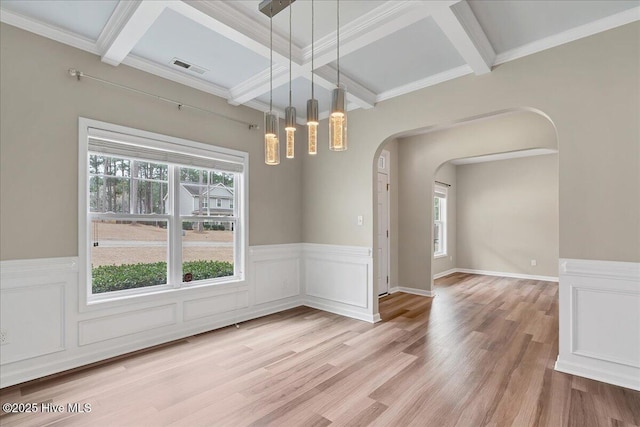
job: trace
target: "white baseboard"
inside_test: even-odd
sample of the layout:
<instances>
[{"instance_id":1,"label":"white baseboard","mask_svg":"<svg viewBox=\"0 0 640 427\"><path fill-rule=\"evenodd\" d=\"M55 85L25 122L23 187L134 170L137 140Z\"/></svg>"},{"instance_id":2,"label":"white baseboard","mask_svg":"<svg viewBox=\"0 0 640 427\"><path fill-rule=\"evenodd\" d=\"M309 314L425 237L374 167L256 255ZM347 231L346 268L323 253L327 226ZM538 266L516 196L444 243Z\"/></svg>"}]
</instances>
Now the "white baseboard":
<instances>
[{"instance_id":1,"label":"white baseboard","mask_svg":"<svg viewBox=\"0 0 640 427\"><path fill-rule=\"evenodd\" d=\"M435 292L426 290L406 287L393 287L389 289L389 293L392 294L397 292L401 292L420 296L431 297L435 297Z\"/></svg>"},{"instance_id":2,"label":"white baseboard","mask_svg":"<svg viewBox=\"0 0 640 427\"><path fill-rule=\"evenodd\" d=\"M555 364L555 370L561 372L611 384L627 388L638 391L640 391L640 377L624 375L620 375L610 370L602 370L580 364L563 361L559 356Z\"/></svg>"},{"instance_id":3,"label":"white baseboard","mask_svg":"<svg viewBox=\"0 0 640 427\"><path fill-rule=\"evenodd\" d=\"M303 303L305 306L320 310L371 323L375 323L381 320L379 314L373 315L345 307L345 305L329 301L323 301L317 298L309 297L307 297Z\"/></svg>"},{"instance_id":4,"label":"white baseboard","mask_svg":"<svg viewBox=\"0 0 640 427\"><path fill-rule=\"evenodd\" d=\"M455 273L459 271L455 268L453 268L433 275L433 280L438 279L449 275Z\"/></svg>"},{"instance_id":5,"label":"white baseboard","mask_svg":"<svg viewBox=\"0 0 640 427\"><path fill-rule=\"evenodd\" d=\"M483 275L504 277L513 278L532 280L544 281L557 282L559 281L558 277L548 276L534 275L522 274L518 273L502 272L481 270L458 268L455 269L455 271L449 270L447 274L451 274L455 272L462 273Z\"/></svg>"}]
</instances>

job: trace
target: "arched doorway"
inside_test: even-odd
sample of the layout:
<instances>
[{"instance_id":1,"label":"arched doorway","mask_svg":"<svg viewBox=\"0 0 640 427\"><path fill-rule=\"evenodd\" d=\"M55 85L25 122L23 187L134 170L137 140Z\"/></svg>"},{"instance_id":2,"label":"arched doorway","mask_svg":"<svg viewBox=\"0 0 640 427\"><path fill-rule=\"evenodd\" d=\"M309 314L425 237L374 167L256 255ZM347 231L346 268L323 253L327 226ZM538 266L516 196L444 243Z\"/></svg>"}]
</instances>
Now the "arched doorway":
<instances>
[{"instance_id":1,"label":"arched doorway","mask_svg":"<svg viewBox=\"0 0 640 427\"><path fill-rule=\"evenodd\" d=\"M390 266L391 288L408 289L423 295L432 295L433 278L430 261L433 256L432 236L434 179L436 172L441 165L451 160L502 153L508 153L535 149L558 150L558 139L554 124L543 112L527 108L518 108L465 119L449 124L399 133L388 138L379 145L373 163L374 175L377 179L378 159L383 149L402 144L403 149L398 156L398 165L390 176L391 191L401 191L397 201L407 213L400 221L398 217L390 219L391 261ZM377 209L378 199L377 191L373 193L373 231L378 229ZM374 249L373 267L375 272L379 263ZM374 232L373 240L374 248L378 247L378 235ZM374 292L378 292L379 286L374 276ZM377 299L374 303L374 315L378 313ZM401 185L409 181L423 185Z\"/></svg>"}]
</instances>

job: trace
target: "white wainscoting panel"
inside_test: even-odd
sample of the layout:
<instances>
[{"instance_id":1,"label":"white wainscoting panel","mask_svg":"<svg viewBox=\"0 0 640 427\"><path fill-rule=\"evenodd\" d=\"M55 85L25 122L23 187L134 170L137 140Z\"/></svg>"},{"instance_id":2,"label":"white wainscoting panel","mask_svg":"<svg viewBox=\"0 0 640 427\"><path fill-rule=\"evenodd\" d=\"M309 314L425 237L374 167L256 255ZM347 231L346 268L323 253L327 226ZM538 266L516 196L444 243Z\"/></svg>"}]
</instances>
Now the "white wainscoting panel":
<instances>
[{"instance_id":1,"label":"white wainscoting panel","mask_svg":"<svg viewBox=\"0 0 640 427\"><path fill-rule=\"evenodd\" d=\"M305 273L306 295L363 308L367 308L367 289L366 284L368 280L367 273L367 265L335 260L320 259L311 257L305 258Z\"/></svg>"},{"instance_id":2,"label":"white wainscoting panel","mask_svg":"<svg viewBox=\"0 0 640 427\"><path fill-rule=\"evenodd\" d=\"M150 330L176 324L177 319L176 316L176 304L169 304L167 305L122 313L109 316L101 317L79 322L79 345L82 346L134 334L145 332Z\"/></svg>"},{"instance_id":3,"label":"white wainscoting panel","mask_svg":"<svg viewBox=\"0 0 640 427\"><path fill-rule=\"evenodd\" d=\"M301 256L301 245L297 244L289 245L275 245L255 246L250 249L251 267L250 271L255 292L254 297L254 303L258 305L290 298L299 298L301 290L301 276L300 272Z\"/></svg>"},{"instance_id":4,"label":"white wainscoting panel","mask_svg":"<svg viewBox=\"0 0 640 427\"><path fill-rule=\"evenodd\" d=\"M6 344L2 346L0 353L0 364L4 364L27 359L65 350L65 282L52 281L42 278L42 283L23 286L12 286L16 283L3 283L3 287L0 291L0 324L6 336Z\"/></svg>"},{"instance_id":5,"label":"white wainscoting panel","mask_svg":"<svg viewBox=\"0 0 640 427\"><path fill-rule=\"evenodd\" d=\"M625 331L640 337L640 293L611 291L606 291L599 289L573 288L573 316L572 353L640 368L640 340L628 339L623 335ZM620 325L630 325L625 327Z\"/></svg>"},{"instance_id":6,"label":"white wainscoting panel","mask_svg":"<svg viewBox=\"0 0 640 427\"><path fill-rule=\"evenodd\" d=\"M250 246L248 253L247 281L232 284L206 286L163 293L161 298L156 295L137 297L135 301L126 300L121 304L104 304L84 313L79 310L80 288L77 257L0 262L0 287L2 306L0 326L10 339L1 348L0 387L5 387L189 336L303 305L371 322L380 321L379 315L373 312L373 281L371 248L308 244Z\"/></svg>"},{"instance_id":7,"label":"white wainscoting panel","mask_svg":"<svg viewBox=\"0 0 640 427\"><path fill-rule=\"evenodd\" d=\"M164 293L160 299L158 295L137 297L135 301L125 301L119 305L110 304L84 312L79 311L80 288L77 257L7 261L0 262L0 279L1 307L0 328L8 335L8 343L1 346L0 387L5 387L167 342L302 305L300 274L301 245L297 244L251 248L248 263L249 270L258 272L257 281L248 274L248 280L231 285L207 286ZM256 284L260 285L259 304L253 302ZM253 263L254 254L258 269Z\"/></svg>"},{"instance_id":8,"label":"white wainscoting panel","mask_svg":"<svg viewBox=\"0 0 640 427\"><path fill-rule=\"evenodd\" d=\"M557 370L634 389L640 390L640 263L564 259L560 261L560 330L559 355L556 364Z\"/></svg>"},{"instance_id":9,"label":"white wainscoting panel","mask_svg":"<svg viewBox=\"0 0 640 427\"><path fill-rule=\"evenodd\" d=\"M201 298L185 301L183 305L183 317L185 321L188 321L230 312L235 312L248 307L248 290L239 290L206 298Z\"/></svg>"},{"instance_id":10,"label":"white wainscoting panel","mask_svg":"<svg viewBox=\"0 0 640 427\"><path fill-rule=\"evenodd\" d=\"M313 244L304 244L303 249L305 297L305 305L366 321L373 322L380 318L373 313L373 289L372 256L371 248Z\"/></svg>"}]
</instances>

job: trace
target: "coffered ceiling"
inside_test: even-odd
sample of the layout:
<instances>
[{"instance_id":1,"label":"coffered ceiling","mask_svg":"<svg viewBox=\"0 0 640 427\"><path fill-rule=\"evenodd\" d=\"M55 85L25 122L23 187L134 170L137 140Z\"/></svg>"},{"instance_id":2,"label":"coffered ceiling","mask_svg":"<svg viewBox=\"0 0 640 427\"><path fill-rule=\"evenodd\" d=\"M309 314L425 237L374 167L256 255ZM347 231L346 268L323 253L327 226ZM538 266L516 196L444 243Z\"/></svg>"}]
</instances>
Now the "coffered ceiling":
<instances>
[{"instance_id":1,"label":"coffered ceiling","mask_svg":"<svg viewBox=\"0 0 640 427\"><path fill-rule=\"evenodd\" d=\"M479 75L491 72L493 66L640 19L640 1L568 0L564 1L490 0L389 1L341 0L340 5L340 59L341 81L347 85L349 109L373 108L377 102L471 73ZM94 0L0 0L0 21L93 53L112 66L128 65L227 99L233 106L242 104L264 111L269 109L269 18L258 11L259 0L216 1L212 0ZM314 67L316 92L323 118L327 116L331 91L336 85L336 1L316 0ZM292 5L292 81L293 102L302 124L311 87L311 0L297 0ZM289 8L274 17L273 109L283 111L289 100ZM195 65L189 71L172 64L175 59Z\"/></svg>"}]
</instances>

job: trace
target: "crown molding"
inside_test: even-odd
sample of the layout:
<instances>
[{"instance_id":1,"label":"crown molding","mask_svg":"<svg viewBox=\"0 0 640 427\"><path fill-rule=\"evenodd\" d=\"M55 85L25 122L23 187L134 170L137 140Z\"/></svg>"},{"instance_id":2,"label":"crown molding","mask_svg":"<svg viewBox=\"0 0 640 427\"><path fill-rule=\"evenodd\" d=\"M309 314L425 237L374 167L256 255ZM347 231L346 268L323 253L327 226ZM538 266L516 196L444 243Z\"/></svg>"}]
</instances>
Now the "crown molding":
<instances>
[{"instance_id":1,"label":"crown molding","mask_svg":"<svg viewBox=\"0 0 640 427\"><path fill-rule=\"evenodd\" d=\"M376 102L380 102L415 91L463 76L473 73L473 71L469 65L464 65L436 74L420 80L415 81L405 85L397 87L393 89L382 92L376 98Z\"/></svg>"},{"instance_id":2,"label":"crown molding","mask_svg":"<svg viewBox=\"0 0 640 427\"><path fill-rule=\"evenodd\" d=\"M496 57L495 65L501 64L570 42L624 25L640 20L640 6L636 7L584 25L576 27L558 34L541 39L505 52L499 53Z\"/></svg>"},{"instance_id":3,"label":"crown molding","mask_svg":"<svg viewBox=\"0 0 640 427\"><path fill-rule=\"evenodd\" d=\"M33 33L50 39L94 54L99 55L100 53L95 42L77 34L41 22L7 10L1 7L0 22L2 22Z\"/></svg>"},{"instance_id":4,"label":"crown molding","mask_svg":"<svg viewBox=\"0 0 640 427\"><path fill-rule=\"evenodd\" d=\"M121 62L123 64L149 73L202 91L222 98L229 99L229 90L224 87L183 73L172 69L167 66L161 65L143 58L130 54Z\"/></svg>"}]
</instances>

